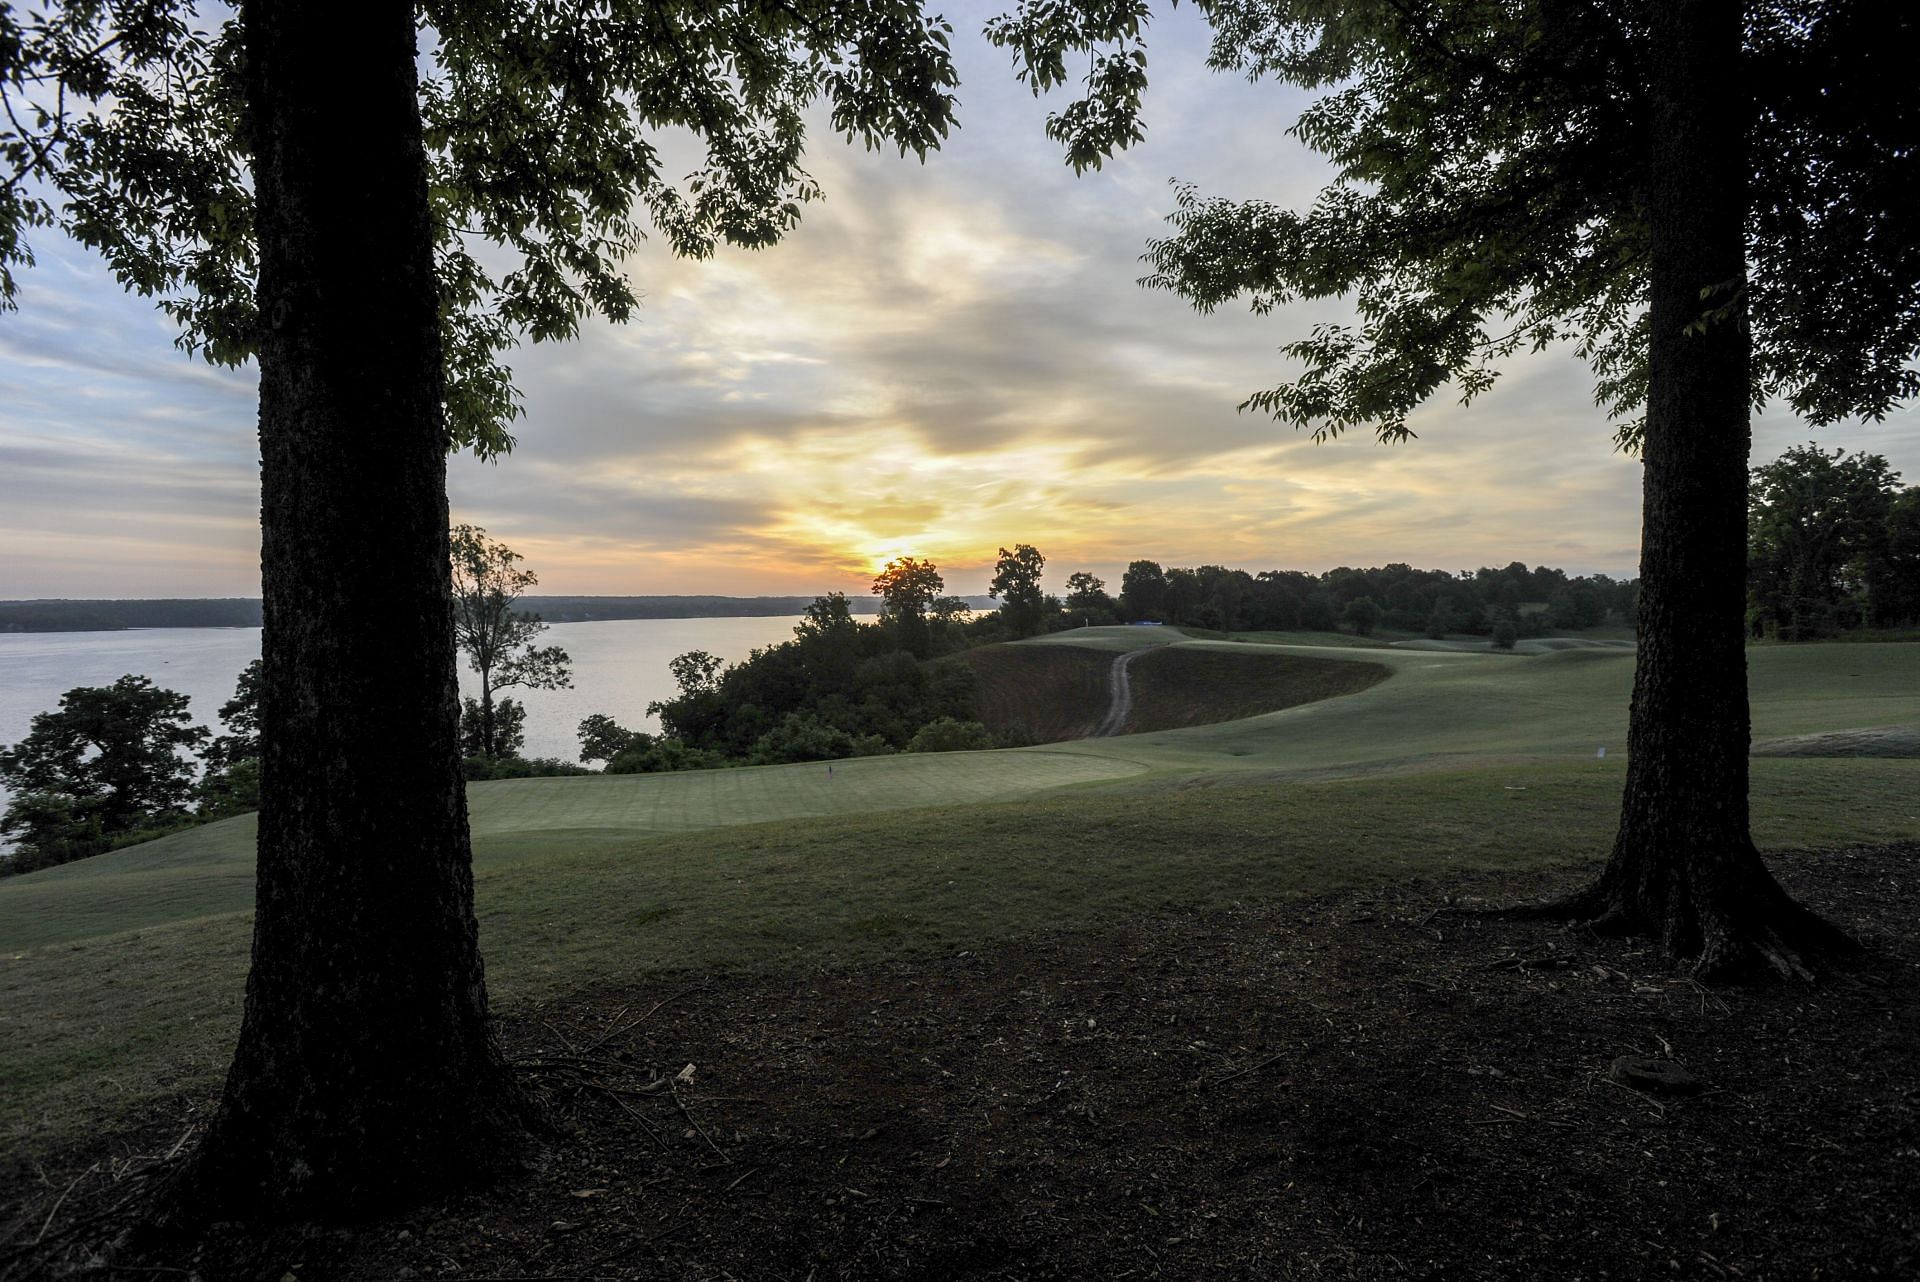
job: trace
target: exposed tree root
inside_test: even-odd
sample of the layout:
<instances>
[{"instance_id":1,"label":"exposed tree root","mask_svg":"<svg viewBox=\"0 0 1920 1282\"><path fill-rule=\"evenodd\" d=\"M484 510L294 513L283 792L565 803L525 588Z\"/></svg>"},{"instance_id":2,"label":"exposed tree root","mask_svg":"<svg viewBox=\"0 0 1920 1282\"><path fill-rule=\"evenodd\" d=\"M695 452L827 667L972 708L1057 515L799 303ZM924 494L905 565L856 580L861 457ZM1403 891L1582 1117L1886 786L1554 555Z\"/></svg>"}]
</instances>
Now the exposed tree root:
<instances>
[{"instance_id":1,"label":"exposed tree root","mask_svg":"<svg viewBox=\"0 0 1920 1282\"><path fill-rule=\"evenodd\" d=\"M1476 915L1489 920L1571 922L1607 936L1639 936L1659 939L1666 954L1701 981L1734 983L1773 979L1811 981L1864 950L1840 929L1794 901L1759 862L1758 856L1717 865L1722 877L1682 876L1679 865L1662 878L1625 876L1619 853L1596 883L1572 894L1545 901L1488 909Z\"/></svg>"}]
</instances>

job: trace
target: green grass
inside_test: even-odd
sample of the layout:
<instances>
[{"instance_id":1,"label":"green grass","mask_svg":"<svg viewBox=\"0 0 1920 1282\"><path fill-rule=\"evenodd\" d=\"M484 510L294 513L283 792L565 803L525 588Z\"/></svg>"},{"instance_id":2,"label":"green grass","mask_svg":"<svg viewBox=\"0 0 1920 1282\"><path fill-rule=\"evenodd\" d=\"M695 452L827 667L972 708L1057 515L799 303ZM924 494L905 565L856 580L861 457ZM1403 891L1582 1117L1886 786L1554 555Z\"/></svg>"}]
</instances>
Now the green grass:
<instances>
[{"instance_id":1,"label":"green grass","mask_svg":"<svg viewBox=\"0 0 1920 1282\"><path fill-rule=\"evenodd\" d=\"M513 780L472 786L478 900L495 999L509 1013L562 992L670 968L784 971L951 949L1168 906L1201 906L1428 875L1555 865L1604 854L1618 803L1632 655L1588 647L1532 657L1235 641L1178 640L1196 670L1259 657L1385 667L1390 677L1364 690L1243 720L1029 750L896 757L807 766L672 775ZM15 1152L34 1153L170 1092L215 1084L237 1023L250 922L253 820L248 816L0 884L0 1137ZM1756 740L1834 750L1834 732L1920 724L1920 648L1859 645L1756 648L1749 652ZM1769 850L1910 838L1920 831L1920 759L1783 755L1754 760L1755 837ZM1073 635L1116 653L1153 629L1096 629Z\"/></svg>"},{"instance_id":2,"label":"green grass","mask_svg":"<svg viewBox=\"0 0 1920 1282\"><path fill-rule=\"evenodd\" d=\"M469 789L476 868L534 853L592 847L644 835L935 806L1007 800L1041 790L1122 777L1144 770L1136 762L1039 750L1019 753L911 754L836 762L831 777L817 764L651 775L589 776L504 780L474 784ZM0 882L0 953L249 908L252 904L254 819L250 814L170 836L148 844Z\"/></svg>"},{"instance_id":3,"label":"green grass","mask_svg":"<svg viewBox=\"0 0 1920 1282\"><path fill-rule=\"evenodd\" d=\"M666 969L784 972L970 947L1041 930L1082 926L1161 907L1202 907L1421 877L1554 866L1601 857L1610 837L1624 767L1612 761L1420 772L1270 787L1245 777L1214 786L1168 785L1126 793L1070 793L988 807L937 807L905 817L880 813L732 828L581 847L532 845L516 859L497 854L477 871L476 891L496 1004L509 1013L558 994ZM0 1037L7 1087L0 1095L0 1137L29 1150L110 1121L124 1109L178 1090L215 1086L237 1025L250 919L243 911L34 949L0 958ZM1920 829L1920 763L1905 761L1756 761L1754 803L1757 837L1772 848L1892 840Z\"/></svg>"}]
</instances>

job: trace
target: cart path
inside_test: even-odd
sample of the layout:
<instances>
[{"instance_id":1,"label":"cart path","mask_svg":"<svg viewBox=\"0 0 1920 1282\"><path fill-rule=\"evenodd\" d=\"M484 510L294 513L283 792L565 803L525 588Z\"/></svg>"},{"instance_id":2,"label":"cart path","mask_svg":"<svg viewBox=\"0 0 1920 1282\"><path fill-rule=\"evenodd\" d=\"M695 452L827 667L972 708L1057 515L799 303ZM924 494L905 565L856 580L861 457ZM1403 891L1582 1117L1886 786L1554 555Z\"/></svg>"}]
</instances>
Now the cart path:
<instances>
[{"instance_id":1,"label":"cart path","mask_svg":"<svg viewBox=\"0 0 1920 1282\"><path fill-rule=\"evenodd\" d=\"M1109 679L1109 707L1105 717L1093 733L1093 738L1112 737L1121 735L1132 710L1130 683L1127 666L1147 649L1129 651L1118 656L1110 668Z\"/></svg>"}]
</instances>

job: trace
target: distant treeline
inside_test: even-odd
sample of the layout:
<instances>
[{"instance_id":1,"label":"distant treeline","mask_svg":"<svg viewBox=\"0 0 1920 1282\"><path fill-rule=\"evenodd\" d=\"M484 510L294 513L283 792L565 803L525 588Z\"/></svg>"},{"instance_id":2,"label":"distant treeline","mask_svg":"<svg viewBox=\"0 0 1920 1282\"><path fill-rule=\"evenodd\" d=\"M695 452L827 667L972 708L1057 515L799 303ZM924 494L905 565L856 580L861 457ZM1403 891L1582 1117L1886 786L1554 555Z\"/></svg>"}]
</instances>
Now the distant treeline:
<instances>
[{"instance_id":1,"label":"distant treeline","mask_svg":"<svg viewBox=\"0 0 1920 1282\"><path fill-rule=\"evenodd\" d=\"M527 596L519 598L515 608L538 615L549 623L625 619L794 616L802 614L817 598L813 596L771 596L749 597L707 596ZM849 598L849 607L854 614L879 614L881 603L877 597ZM970 605L981 610L995 605L990 597L967 598Z\"/></svg>"},{"instance_id":2,"label":"distant treeline","mask_svg":"<svg viewBox=\"0 0 1920 1282\"><path fill-rule=\"evenodd\" d=\"M0 601L0 632L48 632L109 631L139 628L260 627L263 605L254 599L67 600ZM731 597L723 596L533 596L520 599L519 607L552 622L607 620L800 615L815 598L806 596ZM877 597L849 601L855 613L872 614L880 610ZM991 597L967 598L977 608L991 608Z\"/></svg>"},{"instance_id":3,"label":"distant treeline","mask_svg":"<svg viewBox=\"0 0 1920 1282\"><path fill-rule=\"evenodd\" d=\"M1215 630L1328 631L1344 627L1365 635L1377 628L1432 636L1496 634L1507 623L1521 636L1632 623L1637 584L1603 575L1571 576L1558 569L1521 563L1459 572L1416 569L1402 562L1370 568L1339 567L1320 574L1288 570L1249 572L1220 566L1163 569L1156 562L1131 562L1117 598L1107 597L1099 580L1077 575L1081 587L1062 602L1063 616L1049 621L1049 630L1079 623L1158 621Z\"/></svg>"},{"instance_id":4,"label":"distant treeline","mask_svg":"<svg viewBox=\"0 0 1920 1282\"><path fill-rule=\"evenodd\" d=\"M257 599L62 600L0 601L0 632L116 631L133 628L260 627L262 620L262 603Z\"/></svg>"}]
</instances>

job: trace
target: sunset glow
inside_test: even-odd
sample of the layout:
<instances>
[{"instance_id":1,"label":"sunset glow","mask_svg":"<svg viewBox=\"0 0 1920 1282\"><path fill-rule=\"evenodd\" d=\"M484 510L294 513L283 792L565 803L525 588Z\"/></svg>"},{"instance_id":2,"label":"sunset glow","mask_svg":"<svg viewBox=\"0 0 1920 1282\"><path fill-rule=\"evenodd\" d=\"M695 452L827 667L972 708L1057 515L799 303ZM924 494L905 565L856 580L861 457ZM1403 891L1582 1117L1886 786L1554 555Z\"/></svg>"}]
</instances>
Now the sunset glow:
<instances>
[{"instance_id":1,"label":"sunset glow","mask_svg":"<svg viewBox=\"0 0 1920 1282\"><path fill-rule=\"evenodd\" d=\"M955 37L963 78L963 129L925 166L839 147L822 129L808 165L827 193L779 248L682 263L653 239L631 261L644 306L629 326L589 325L578 340L510 354L526 408L515 453L496 464L451 460L454 512L521 549L549 592L865 594L876 569L901 554L934 560L954 594L983 592L997 548L1028 541L1047 554L1049 589L1082 568L1114 580L1132 558L1259 569L1405 561L1453 569L1514 560L1631 575L1638 560L1639 465L1611 449L1611 429L1592 405L1590 372L1565 349L1514 360L1494 391L1464 411L1444 391L1413 419L1419 440L1389 449L1360 436L1322 446L1234 406L1288 374L1275 348L1345 311L1336 303L1301 304L1258 318L1231 307L1208 317L1136 285L1143 245L1162 231L1175 176L1222 195L1308 202L1324 170L1284 134L1300 103L1283 90L1202 72L1195 16L1180 10L1160 31L1147 142L1105 169L1076 179L1042 131L1045 112L962 23ZM13 553L0 571L0 597L257 594L257 496L253 374L215 371L174 351L170 325L77 248L43 236L16 314L0 317L0 533ZM1906 410L1883 425L1823 430L1823 444L1876 450L1912 479L1920 476L1920 415ZM1756 422L1756 459L1809 439L1805 424L1775 407Z\"/></svg>"}]
</instances>

